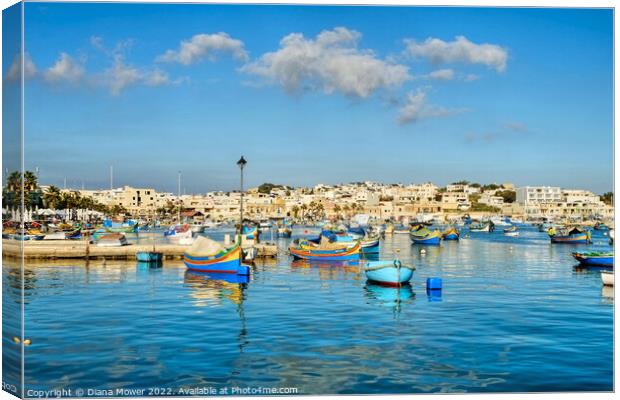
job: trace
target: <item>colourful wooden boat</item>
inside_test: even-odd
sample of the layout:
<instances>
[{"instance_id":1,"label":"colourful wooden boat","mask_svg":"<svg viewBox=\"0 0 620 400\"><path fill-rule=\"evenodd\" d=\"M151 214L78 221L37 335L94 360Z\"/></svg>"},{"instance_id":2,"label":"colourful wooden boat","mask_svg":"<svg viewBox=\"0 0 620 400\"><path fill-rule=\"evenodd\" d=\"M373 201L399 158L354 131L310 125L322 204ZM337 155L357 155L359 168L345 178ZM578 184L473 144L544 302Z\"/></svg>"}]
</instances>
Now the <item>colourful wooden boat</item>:
<instances>
[{"instance_id":1,"label":"colourful wooden boat","mask_svg":"<svg viewBox=\"0 0 620 400\"><path fill-rule=\"evenodd\" d=\"M306 241L302 241L296 245L291 245L289 248L290 253L296 258L309 260L322 261L357 261L360 257L361 242L357 242L352 248L346 245L338 246L325 246Z\"/></svg>"},{"instance_id":2,"label":"colourful wooden boat","mask_svg":"<svg viewBox=\"0 0 620 400\"><path fill-rule=\"evenodd\" d=\"M614 252L573 252L572 254L575 259L580 262L581 265L603 267L609 267L613 268L614 260Z\"/></svg>"},{"instance_id":3,"label":"colourful wooden boat","mask_svg":"<svg viewBox=\"0 0 620 400\"><path fill-rule=\"evenodd\" d=\"M459 232L454 226L450 226L449 228L445 230L442 234L442 239L445 240L459 240Z\"/></svg>"},{"instance_id":4,"label":"colourful wooden boat","mask_svg":"<svg viewBox=\"0 0 620 400\"><path fill-rule=\"evenodd\" d=\"M257 228L256 226L250 227L244 225L242 228L242 235L245 235L247 240L252 240L256 237L255 236L257 230Z\"/></svg>"},{"instance_id":5,"label":"colourful wooden boat","mask_svg":"<svg viewBox=\"0 0 620 400\"><path fill-rule=\"evenodd\" d=\"M441 232L438 230L431 231L426 228L422 228L412 232L410 232L410 237L413 243L416 244L439 245L441 238Z\"/></svg>"},{"instance_id":6,"label":"colourful wooden boat","mask_svg":"<svg viewBox=\"0 0 620 400\"><path fill-rule=\"evenodd\" d=\"M200 246L207 241L214 242L200 235L196 240L190 249L184 253L183 257L186 267L191 270L203 272L224 273L229 273L243 275L249 275L249 267L241 264L241 246L237 243L231 247L225 248L220 245L215 253L208 251L204 251Z\"/></svg>"},{"instance_id":7,"label":"colourful wooden boat","mask_svg":"<svg viewBox=\"0 0 620 400\"><path fill-rule=\"evenodd\" d=\"M574 227L558 232L557 233L555 228L549 228L548 234L550 238L552 243L565 244L586 244L591 243L591 239L590 232L579 227Z\"/></svg>"},{"instance_id":8,"label":"colourful wooden boat","mask_svg":"<svg viewBox=\"0 0 620 400\"><path fill-rule=\"evenodd\" d=\"M364 269L365 274L368 280L375 283L390 286L400 286L408 283L412 276L415 269L414 267L402 265L399 260L394 260L392 261L370 261L365 264Z\"/></svg>"},{"instance_id":9,"label":"colourful wooden boat","mask_svg":"<svg viewBox=\"0 0 620 400\"><path fill-rule=\"evenodd\" d=\"M362 234L355 232L336 232L328 230L323 230L318 238L309 241L319 244L322 238L326 238L330 242L345 245L352 247L359 241L361 242L361 246L360 251L363 253L376 253L380 252L380 236L365 236Z\"/></svg>"}]
</instances>

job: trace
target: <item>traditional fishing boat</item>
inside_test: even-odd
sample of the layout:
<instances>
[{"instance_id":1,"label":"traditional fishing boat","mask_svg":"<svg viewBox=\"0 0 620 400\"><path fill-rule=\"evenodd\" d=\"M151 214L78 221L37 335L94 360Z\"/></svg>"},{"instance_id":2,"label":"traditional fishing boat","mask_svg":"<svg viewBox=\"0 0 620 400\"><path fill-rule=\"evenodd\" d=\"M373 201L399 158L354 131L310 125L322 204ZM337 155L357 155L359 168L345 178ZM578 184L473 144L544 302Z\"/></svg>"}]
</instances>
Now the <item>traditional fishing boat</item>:
<instances>
[{"instance_id":1,"label":"traditional fishing boat","mask_svg":"<svg viewBox=\"0 0 620 400\"><path fill-rule=\"evenodd\" d=\"M361 242L357 242L353 247L343 244L331 243L325 239L322 239L320 245L306 240L301 240L297 243L290 246L289 250L293 257L301 259L320 261L357 261L360 257Z\"/></svg>"},{"instance_id":2,"label":"traditional fishing boat","mask_svg":"<svg viewBox=\"0 0 620 400\"><path fill-rule=\"evenodd\" d=\"M78 229L69 232L65 232L66 236L66 239L74 240L81 239L82 236L81 229L78 228Z\"/></svg>"},{"instance_id":3,"label":"traditional fishing boat","mask_svg":"<svg viewBox=\"0 0 620 400\"><path fill-rule=\"evenodd\" d=\"M99 247L118 247L122 246L127 245L127 240L124 233L110 233L100 237L95 244Z\"/></svg>"},{"instance_id":4,"label":"traditional fishing boat","mask_svg":"<svg viewBox=\"0 0 620 400\"><path fill-rule=\"evenodd\" d=\"M399 260L395 260L391 261L369 261L364 266L364 271L367 279L371 282L389 286L400 286L408 283L412 276L415 268L411 266L402 265Z\"/></svg>"},{"instance_id":5,"label":"traditional fishing boat","mask_svg":"<svg viewBox=\"0 0 620 400\"><path fill-rule=\"evenodd\" d=\"M519 232L516 226L514 225L513 225L508 228L503 229L503 232L505 236L507 236L514 237L519 236Z\"/></svg>"},{"instance_id":6,"label":"traditional fishing boat","mask_svg":"<svg viewBox=\"0 0 620 400\"><path fill-rule=\"evenodd\" d=\"M550 238L552 243L567 244L584 244L591 243L590 231L584 229L580 227L573 227L558 231L554 228L549 228L548 234Z\"/></svg>"},{"instance_id":7,"label":"traditional fishing boat","mask_svg":"<svg viewBox=\"0 0 620 400\"><path fill-rule=\"evenodd\" d=\"M459 231L453 226L451 226L445 230L442 234L442 239L445 240L459 240Z\"/></svg>"},{"instance_id":8,"label":"traditional fishing boat","mask_svg":"<svg viewBox=\"0 0 620 400\"><path fill-rule=\"evenodd\" d=\"M607 267L613 268L614 260L614 252L573 252L572 254L575 259L582 265L588 266Z\"/></svg>"},{"instance_id":9,"label":"traditional fishing boat","mask_svg":"<svg viewBox=\"0 0 620 400\"><path fill-rule=\"evenodd\" d=\"M199 236L188 250L183 255L184 262L187 268L191 270L203 272L228 273L243 275L249 275L250 272L249 267L241 264L241 248L238 242L228 248L219 243L203 236Z\"/></svg>"},{"instance_id":10,"label":"traditional fishing boat","mask_svg":"<svg viewBox=\"0 0 620 400\"><path fill-rule=\"evenodd\" d=\"M360 251L363 253L378 253L380 250L380 238L378 235L372 236L363 236L366 234L364 230L358 231L348 231L341 230L339 231L323 230L317 239L312 239L309 241L319 244L324 238L331 243L335 243L351 247L355 246L360 241Z\"/></svg>"},{"instance_id":11,"label":"traditional fishing boat","mask_svg":"<svg viewBox=\"0 0 620 400\"><path fill-rule=\"evenodd\" d=\"M601 279L604 286L614 286L614 272L612 271L601 271Z\"/></svg>"},{"instance_id":12,"label":"traditional fishing boat","mask_svg":"<svg viewBox=\"0 0 620 400\"><path fill-rule=\"evenodd\" d=\"M438 245L440 244L441 236L441 232L438 230L431 231L425 227L420 229L410 232L410 238L414 244L419 244Z\"/></svg>"},{"instance_id":13,"label":"traditional fishing boat","mask_svg":"<svg viewBox=\"0 0 620 400\"><path fill-rule=\"evenodd\" d=\"M484 221L486 222L482 222L475 224L471 224L470 227L470 232L493 232L495 226L493 222L491 221Z\"/></svg>"},{"instance_id":14,"label":"traditional fishing boat","mask_svg":"<svg viewBox=\"0 0 620 400\"><path fill-rule=\"evenodd\" d=\"M597 222L593 227L594 230L608 230L608 228L605 224L601 222Z\"/></svg>"}]
</instances>

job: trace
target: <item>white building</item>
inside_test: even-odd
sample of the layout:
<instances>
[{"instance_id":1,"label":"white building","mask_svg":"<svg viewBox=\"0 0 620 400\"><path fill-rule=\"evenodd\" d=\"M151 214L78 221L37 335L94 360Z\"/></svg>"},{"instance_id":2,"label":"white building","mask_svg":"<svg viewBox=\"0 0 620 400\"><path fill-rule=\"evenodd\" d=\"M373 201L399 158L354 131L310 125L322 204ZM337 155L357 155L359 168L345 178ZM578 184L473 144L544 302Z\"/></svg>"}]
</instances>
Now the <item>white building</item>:
<instances>
[{"instance_id":1,"label":"white building","mask_svg":"<svg viewBox=\"0 0 620 400\"><path fill-rule=\"evenodd\" d=\"M563 200L562 196L562 192L559 187L541 186L535 187L528 186L517 188L516 193L516 202L520 204L538 204L545 203L560 202Z\"/></svg>"}]
</instances>

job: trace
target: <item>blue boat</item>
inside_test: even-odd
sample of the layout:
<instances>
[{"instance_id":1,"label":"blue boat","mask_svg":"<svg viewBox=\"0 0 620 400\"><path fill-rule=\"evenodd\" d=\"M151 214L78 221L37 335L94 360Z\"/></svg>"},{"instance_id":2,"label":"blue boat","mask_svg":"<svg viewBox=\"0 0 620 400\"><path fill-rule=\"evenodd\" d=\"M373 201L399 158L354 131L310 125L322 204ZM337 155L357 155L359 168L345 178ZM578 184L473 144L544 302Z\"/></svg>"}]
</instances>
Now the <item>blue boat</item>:
<instances>
[{"instance_id":1,"label":"blue boat","mask_svg":"<svg viewBox=\"0 0 620 400\"><path fill-rule=\"evenodd\" d=\"M613 268L614 260L614 252L573 252L572 254L575 259L580 262L581 265L589 266L602 267Z\"/></svg>"},{"instance_id":2,"label":"blue boat","mask_svg":"<svg viewBox=\"0 0 620 400\"><path fill-rule=\"evenodd\" d=\"M548 234L550 238L552 243L567 244L586 244L591 243L590 231L583 229L579 227L574 227L558 232L557 233L555 228L549 228Z\"/></svg>"},{"instance_id":3,"label":"blue boat","mask_svg":"<svg viewBox=\"0 0 620 400\"><path fill-rule=\"evenodd\" d=\"M425 227L414 231L410 232L410 238L414 244L437 245L441 244L440 243L441 237L441 233L439 230L431 231Z\"/></svg>"},{"instance_id":4,"label":"blue boat","mask_svg":"<svg viewBox=\"0 0 620 400\"><path fill-rule=\"evenodd\" d=\"M151 251L145 251L141 252L137 252L136 255L136 259L141 262L153 262L151 263L161 262L163 258L163 253L159 252Z\"/></svg>"},{"instance_id":5,"label":"blue boat","mask_svg":"<svg viewBox=\"0 0 620 400\"><path fill-rule=\"evenodd\" d=\"M227 248L203 236L199 236L194 242L192 246L183 255L185 264L188 269L201 272L224 273L229 273L243 275L248 275L250 271L249 267L241 264L241 248L239 242Z\"/></svg>"},{"instance_id":6,"label":"blue boat","mask_svg":"<svg viewBox=\"0 0 620 400\"><path fill-rule=\"evenodd\" d=\"M445 240L459 240L459 234L458 230L455 227L451 226L449 228L445 230L442 234L442 239Z\"/></svg>"},{"instance_id":7,"label":"blue boat","mask_svg":"<svg viewBox=\"0 0 620 400\"><path fill-rule=\"evenodd\" d=\"M402 265L399 260L394 260L392 261L370 261L365 264L364 271L366 276L369 281L388 286L400 286L409 282L413 275L414 267Z\"/></svg>"}]
</instances>

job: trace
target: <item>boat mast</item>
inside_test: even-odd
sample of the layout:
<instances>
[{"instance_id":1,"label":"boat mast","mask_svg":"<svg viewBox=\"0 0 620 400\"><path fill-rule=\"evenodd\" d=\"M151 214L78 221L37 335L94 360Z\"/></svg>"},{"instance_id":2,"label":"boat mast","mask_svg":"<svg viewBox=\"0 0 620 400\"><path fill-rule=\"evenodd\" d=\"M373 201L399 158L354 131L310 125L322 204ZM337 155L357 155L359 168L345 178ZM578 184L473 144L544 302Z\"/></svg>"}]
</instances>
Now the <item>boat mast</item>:
<instances>
[{"instance_id":1,"label":"boat mast","mask_svg":"<svg viewBox=\"0 0 620 400\"><path fill-rule=\"evenodd\" d=\"M181 221L181 200L180 196L181 186L181 171L179 171L178 174L178 207L177 214L178 222L180 225Z\"/></svg>"},{"instance_id":2,"label":"boat mast","mask_svg":"<svg viewBox=\"0 0 620 400\"><path fill-rule=\"evenodd\" d=\"M240 169L240 212L239 235L239 244L241 244L241 240L243 223L243 193L244 195L243 186L243 171L244 167L247 163L247 162L242 155L241 157L237 163Z\"/></svg>"}]
</instances>

